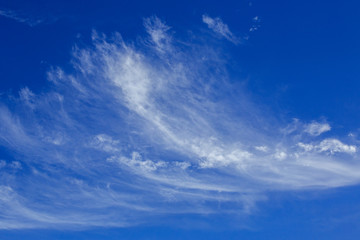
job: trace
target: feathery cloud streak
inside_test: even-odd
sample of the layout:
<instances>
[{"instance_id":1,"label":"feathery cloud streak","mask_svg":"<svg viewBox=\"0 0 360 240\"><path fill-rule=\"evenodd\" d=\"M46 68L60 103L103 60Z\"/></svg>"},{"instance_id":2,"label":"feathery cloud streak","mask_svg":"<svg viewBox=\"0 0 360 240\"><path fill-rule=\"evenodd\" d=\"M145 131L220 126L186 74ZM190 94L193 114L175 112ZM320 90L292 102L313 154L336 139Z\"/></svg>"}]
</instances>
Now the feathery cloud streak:
<instances>
[{"instance_id":1,"label":"feathery cloud streak","mask_svg":"<svg viewBox=\"0 0 360 240\"><path fill-rule=\"evenodd\" d=\"M269 119L248 99L232 88L226 72L226 65L217 52L205 44L182 43L168 33L169 27L157 17L145 19L144 25L148 35L142 44L130 44L125 42L119 34L109 37L93 32L93 45L86 48L74 48L72 63L75 71L68 73L60 68L53 68L47 75L52 85L47 92L35 93L27 88L21 90L18 98L4 101L0 108L0 143L13 156L14 160L2 160L0 170L0 227L5 228L61 227L88 226L125 226L142 222L154 214L185 213L215 213L219 211L218 202L229 202L220 211L237 214L250 211L256 201L264 199L265 191L323 188L328 188L355 184L360 181L360 164L356 161L357 147L351 143L345 143L335 137L322 139L318 137L326 128L312 127L297 120L286 126Z\"/></svg>"},{"instance_id":2,"label":"feathery cloud streak","mask_svg":"<svg viewBox=\"0 0 360 240\"><path fill-rule=\"evenodd\" d=\"M17 22L25 24L31 27L37 26L45 21L45 19L36 17L30 17L25 14L15 11L4 9L0 9L0 16L1 16L17 21Z\"/></svg>"},{"instance_id":3,"label":"feathery cloud streak","mask_svg":"<svg viewBox=\"0 0 360 240\"><path fill-rule=\"evenodd\" d=\"M238 44L240 41L240 39L235 36L230 30L227 24L223 23L223 22L219 17L213 18L210 17L206 15L203 15L202 18L203 22L212 30L217 34L222 37L235 44Z\"/></svg>"}]
</instances>

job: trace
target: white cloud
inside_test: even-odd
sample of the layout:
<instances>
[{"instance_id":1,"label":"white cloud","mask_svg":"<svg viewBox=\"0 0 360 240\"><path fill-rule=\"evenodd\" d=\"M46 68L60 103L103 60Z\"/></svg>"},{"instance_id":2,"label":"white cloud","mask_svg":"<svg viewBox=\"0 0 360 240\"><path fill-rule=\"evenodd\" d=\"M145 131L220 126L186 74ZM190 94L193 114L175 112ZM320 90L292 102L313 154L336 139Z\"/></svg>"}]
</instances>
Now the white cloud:
<instances>
[{"instance_id":1,"label":"white cloud","mask_svg":"<svg viewBox=\"0 0 360 240\"><path fill-rule=\"evenodd\" d=\"M203 22L212 30L219 35L236 44L239 43L239 39L230 31L228 25L224 23L223 22L219 17L213 18L210 17L206 15L203 15L202 18Z\"/></svg>"},{"instance_id":2,"label":"white cloud","mask_svg":"<svg viewBox=\"0 0 360 240\"><path fill-rule=\"evenodd\" d=\"M255 149L259 151L266 152L270 151L269 150L267 146L255 146Z\"/></svg>"},{"instance_id":3,"label":"white cloud","mask_svg":"<svg viewBox=\"0 0 360 240\"><path fill-rule=\"evenodd\" d=\"M323 123L313 122L312 123L305 125L305 127L304 132L305 132L313 136L318 136L325 132L329 131L331 130L331 126L327 123Z\"/></svg>"},{"instance_id":4,"label":"white cloud","mask_svg":"<svg viewBox=\"0 0 360 240\"><path fill-rule=\"evenodd\" d=\"M356 152L357 150L356 146L352 145L348 145L341 142L340 140L332 138L322 140L319 144L314 144L308 143L310 144L305 144L301 142L297 144L300 148L304 149L307 152L311 151L322 152L327 152L331 154L337 153L344 153L351 154Z\"/></svg>"},{"instance_id":5,"label":"white cloud","mask_svg":"<svg viewBox=\"0 0 360 240\"><path fill-rule=\"evenodd\" d=\"M237 210L249 213L257 201L263 200L267 191L339 187L360 182L360 169L354 160L358 157L356 146L351 143L344 143L334 137L311 142L303 135L304 125L299 119L287 126L260 112L255 104L234 89L227 77L224 61L206 41L197 44L184 41L175 41L168 34L169 27L155 17L144 21L149 36L138 44L128 44L118 35L111 38L94 33L92 46L83 49L75 48L72 61L74 69L71 74L56 67L48 74L51 85L49 91L36 95L26 88L20 91L20 97L11 102L11 107L0 105L0 145L16 153L20 173L5 177L7 186L0 186L0 228L106 226L125 226L149 219L152 214L183 213L212 213L232 211L235 204ZM311 136L324 132L324 127L309 127ZM226 28L213 19L213 23L226 32ZM225 206L218 208L218 202L226 202ZM213 66L217 67L218 71L213 71ZM24 184L24 188L15 188Z\"/></svg>"},{"instance_id":6,"label":"white cloud","mask_svg":"<svg viewBox=\"0 0 360 240\"><path fill-rule=\"evenodd\" d=\"M19 92L20 99L25 102L31 107L33 106L33 103L35 95L29 88L25 87L26 88L22 88Z\"/></svg>"},{"instance_id":7,"label":"white cloud","mask_svg":"<svg viewBox=\"0 0 360 240\"><path fill-rule=\"evenodd\" d=\"M341 152L344 153L355 153L356 151L356 146L351 145L347 145L336 139L326 139L322 141L321 141L319 145L317 147L321 153L327 151L331 153Z\"/></svg>"},{"instance_id":8,"label":"white cloud","mask_svg":"<svg viewBox=\"0 0 360 240\"><path fill-rule=\"evenodd\" d=\"M171 47L171 38L168 32L171 28L168 26L162 21L158 18L154 16L153 17L147 18L144 19L144 25L147 32L150 36L151 41L157 51L164 53L165 51L169 51Z\"/></svg>"},{"instance_id":9,"label":"white cloud","mask_svg":"<svg viewBox=\"0 0 360 240\"><path fill-rule=\"evenodd\" d=\"M280 151L275 151L277 152L273 155L276 159L281 160L282 160L286 159L287 155L286 152Z\"/></svg>"},{"instance_id":10,"label":"white cloud","mask_svg":"<svg viewBox=\"0 0 360 240\"><path fill-rule=\"evenodd\" d=\"M100 150L107 152L113 153L118 152L120 151L119 144L119 140L114 140L112 137L105 134L97 134L92 140L90 144L93 147Z\"/></svg>"},{"instance_id":11,"label":"white cloud","mask_svg":"<svg viewBox=\"0 0 360 240\"><path fill-rule=\"evenodd\" d=\"M311 144L305 144L301 142L300 141L297 145L305 150L306 152L311 151L315 148L315 146Z\"/></svg>"},{"instance_id":12,"label":"white cloud","mask_svg":"<svg viewBox=\"0 0 360 240\"><path fill-rule=\"evenodd\" d=\"M159 168L163 168L167 166L167 162L161 161L156 162L146 159L145 161L142 157L138 152L133 152L131 158L123 157L121 157L117 159L113 157L109 158L108 161L111 162L117 162L121 164L125 164L135 169L140 168L140 170L145 171L154 171L158 169Z\"/></svg>"}]
</instances>

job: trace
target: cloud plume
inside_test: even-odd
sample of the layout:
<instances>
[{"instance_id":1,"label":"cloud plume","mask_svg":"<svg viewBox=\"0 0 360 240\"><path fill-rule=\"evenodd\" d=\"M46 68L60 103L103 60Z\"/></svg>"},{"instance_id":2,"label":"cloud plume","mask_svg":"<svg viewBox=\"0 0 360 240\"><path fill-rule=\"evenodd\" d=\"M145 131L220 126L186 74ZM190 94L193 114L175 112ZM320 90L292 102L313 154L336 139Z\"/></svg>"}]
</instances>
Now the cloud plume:
<instances>
[{"instance_id":1,"label":"cloud plume","mask_svg":"<svg viewBox=\"0 0 360 240\"><path fill-rule=\"evenodd\" d=\"M239 42L240 39L235 36L230 30L227 24L224 23L219 17L213 18L212 18L207 15L203 15L202 18L203 22L212 30L217 34L222 37L235 44L239 43L240 41Z\"/></svg>"},{"instance_id":2,"label":"cloud plume","mask_svg":"<svg viewBox=\"0 0 360 240\"><path fill-rule=\"evenodd\" d=\"M110 37L94 32L92 45L84 48L74 47L72 60L73 70L68 73L59 67L52 68L48 73L49 87L46 92L37 93L27 88L20 90L19 97L6 100L0 107L0 144L9 152L13 159L5 159L0 162L0 228L126 226L143 222L151 215L187 213L208 213L226 212L236 214L249 213L256 202L264 199L266 191L282 191L300 189L327 188L357 184L360 180L360 166L356 159L358 155L356 146L336 137L321 139L319 135L329 129L321 125L307 125L309 135L303 134L304 128L298 127L299 122L285 126L262 113L240 89L234 90L221 55L204 42L200 44L181 42L169 33L170 27L156 17L145 19L144 25L148 35L139 43L128 43L118 33ZM234 38L218 20L211 20L203 17L227 38ZM218 202L228 203L219 210Z\"/></svg>"}]
</instances>

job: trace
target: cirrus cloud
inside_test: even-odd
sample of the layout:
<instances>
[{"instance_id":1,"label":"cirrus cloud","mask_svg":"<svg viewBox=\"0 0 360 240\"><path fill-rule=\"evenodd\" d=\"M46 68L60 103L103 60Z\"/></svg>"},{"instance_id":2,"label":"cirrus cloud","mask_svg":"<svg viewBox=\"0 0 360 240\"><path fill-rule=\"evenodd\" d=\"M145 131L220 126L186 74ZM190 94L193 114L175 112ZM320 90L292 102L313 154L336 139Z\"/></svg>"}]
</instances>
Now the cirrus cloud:
<instances>
[{"instance_id":1,"label":"cirrus cloud","mask_svg":"<svg viewBox=\"0 0 360 240\"><path fill-rule=\"evenodd\" d=\"M357 147L350 143L344 143L335 137L324 139L308 139L302 135L303 129L298 127L298 121L289 127L284 126L278 121L272 121L240 92L246 89L233 89L222 56L205 43L195 44L179 41L168 33L170 27L156 17L145 19L145 28L148 35L141 44L127 43L119 34L109 37L93 32L93 45L83 48L74 47L72 60L73 72L67 72L56 66L47 74L51 85L46 92L36 93L27 88L21 90L18 98L12 98L11 104L2 104L0 108L0 144L8 150L16 160L13 168L5 170L10 161L2 163L0 194L0 228L111 226L125 226L138 223L153 215L188 213L211 213L226 212L234 214L249 213L256 202L264 200L267 191L307 190L317 188L329 188L360 183L360 164L356 161ZM306 128L309 135L318 136L327 129L322 125L313 124ZM215 21L216 27L224 30L225 36L231 36L224 26ZM218 202L229 203L219 210Z\"/></svg>"}]
</instances>

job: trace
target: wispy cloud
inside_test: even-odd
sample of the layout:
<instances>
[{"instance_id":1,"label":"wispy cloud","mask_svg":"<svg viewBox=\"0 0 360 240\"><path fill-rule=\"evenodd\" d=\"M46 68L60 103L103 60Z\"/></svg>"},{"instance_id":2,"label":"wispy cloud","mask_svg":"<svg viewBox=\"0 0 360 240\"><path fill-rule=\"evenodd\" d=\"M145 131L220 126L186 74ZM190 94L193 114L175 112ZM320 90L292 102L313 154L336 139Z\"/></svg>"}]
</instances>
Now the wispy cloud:
<instances>
[{"instance_id":1,"label":"wispy cloud","mask_svg":"<svg viewBox=\"0 0 360 240\"><path fill-rule=\"evenodd\" d=\"M219 17L213 18L212 18L207 15L203 15L202 18L203 22L212 30L217 34L222 37L236 44L240 42L240 39L233 34L229 29L228 25L224 23L223 22Z\"/></svg>"},{"instance_id":2,"label":"wispy cloud","mask_svg":"<svg viewBox=\"0 0 360 240\"><path fill-rule=\"evenodd\" d=\"M145 27L148 34L141 43L126 43L119 34L109 37L93 32L93 45L86 48L73 48L73 71L67 72L56 66L48 74L50 86L47 92L37 93L27 88L20 90L18 98L10 98L11 106L2 104L0 108L0 144L9 151L14 159L2 160L0 171L0 228L63 227L96 226L125 226L141 222L155 214L159 215L171 213L212 213L225 212L235 214L249 213L258 201L263 201L267 191L322 188L343 186L360 183L360 164L355 160L358 156L357 147L350 139L340 139L336 136L323 139L319 136L327 127L302 124L299 119L286 126L258 111L258 107L239 92L246 89L234 89L229 80L224 61L206 40L198 44L177 40L169 34L169 27L157 17L145 19ZM227 203L219 208L219 202Z\"/></svg>"},{"instance_id":3,"label":"wispy cloud","mask_svg":"<svg viewBox=\"0 0 360 240\"><path fill-rule=\"evenodd\" d=\"M168 51L170 51L171 45L171 38L168 33L170 29L170 27L168 26L162 21L158 18L154 16L152 16L152 17L144 19L144 25L146 30L150 37L150 41L153 47L155 47L157 51L164 53Z\"/></svg>"},{"instance_id":4,"label":"wispy cloud","mask_svg":"<svg viewBox=\"0 0 360 240\"><path fill-rule=\"evenodd\" d=\"M253 32L258 30L260 27L261 20L259 16L255 16L252 20L252 24L249 30L249 32Z\"/></svg>"},{"instance_id":5,"label":"wispy cloud","mask_svg":"<svg viewBox=\"0 0 360 240\"><path fill-rule=\"evenodd\" d=\"M313 136L318 136L323 133L331 130L331 126L327 123L323 123L313 122L311 123L306 125L304 131L309 134Z\"/></svg>"},{"instance_id":6,"label":"wispy cloud","mask_svg":"<svg viewBox=\"0 0 360 240\"><path fill-rule=\"evenodd\" d=\"M310 144L312 143L306 144L302 143L298 143L298 146L302 148L306 151L329 152L327 153L333 154L338 152L341 153L347 153L352 154L350 153L355 153L357 150L356 146L352 145L348 145L343 143L337 139L325 139L320 142L321 143L315 144Z\"/></svg>"},{"instance_id":7,"label":"wispy cloud","mask_svg":"<svg viewBox=\"0 0 360 240\"><path fill-rule=\"evenodd\" d=\"M15 11L7 9L0 9L0 16L2 16L27 25L31 27L37 26L37 25L49 22L49 19L42 17L34 16L30 16L30 15L20 11Z\"/></svg>"}]
</instances>

